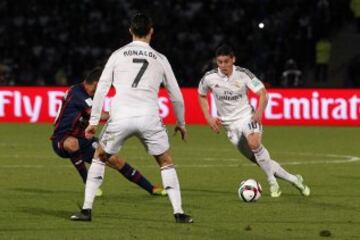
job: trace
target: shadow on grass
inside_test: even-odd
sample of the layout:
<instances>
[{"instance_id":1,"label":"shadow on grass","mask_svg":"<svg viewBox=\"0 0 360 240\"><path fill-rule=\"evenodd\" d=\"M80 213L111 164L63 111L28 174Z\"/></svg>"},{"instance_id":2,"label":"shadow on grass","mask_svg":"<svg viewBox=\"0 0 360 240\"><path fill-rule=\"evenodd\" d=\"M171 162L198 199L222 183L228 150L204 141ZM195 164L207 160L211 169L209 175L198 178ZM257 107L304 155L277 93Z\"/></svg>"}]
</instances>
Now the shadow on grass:
<instances>
[{"instance_id":1,"label":"shadow on grass","mask_svg":"<svg viewBox=\"0 0 360 240\"><path fill-rule=\"evenodd\" d=\"M69 217L73 212L61 210L46 208L32 207L28 207L26 208L20 208L20 211L27 214L34 216L48 216L63 219L69 219Z\"/></svg>"},{"instance_id":2,"label":"shadow on grass","mask_svg":"<svg viewBox=\"0 0 360 240\"><path fill-rule=\"evenodd\" d=\"M166 223L168 222L166 218L160 218L157 216L144 218L143 216L139 217L135 215L129 215L119 214L122 212L117 209L112 210L110 207L112 213L114 214L104 213L98 211L93 214L93 221L100 222L111 220L131 221L135 223L137 222L141 225L141 222L147 222L152 223L150 222ZM54 209L35 207L30 207L26 208L20 208L19 211L33 216L44 217L50 217L67 220L70 222L69 217L75 212L80 210L73 209L75 211L67 211Z\"/></svg>"},{"instance_id":3,"label":"shadow on grass","mask_svg":"<svg viewBox=\"0 0 360 240\"><path fill-rule=\"evenodd\" d=\"M7 190L13 191L26 193L43 194L65 194L63 193L70 194L80 193L77 191L59 190L40 189L38 188L10 188Z\"/></svg>"},{"instance_id":4,"label":"shadow on grass","mask_svg":"<svg viewBox=\"0 0 360 240\"><path fill-rule=\"evenodd\" d=\"M311 200L313 201L308 201L307 204L317 208L320 209L333 211L337 211L341 210L346 211L359 211L360 209L358 208L353 208L355 207L347 204L346 205L346 201L344 204L335 203L331 203L323 201L315 201Z\"/></svg>"},{"instance_id":5,"label":"shadow on grass","mask_svg":"<svg viewBox=\"0 0 360 240\"><path fill-rule=\"evenodd\" d=\"M298 206L300 205L328 211L360 211L359 207L353 205L357 205L352 203L356 202L352 201L349 203L345 201L329 201L328 195L324 195L314 194L309 197L304 197L297 194L286 194L286 193L281 196L281 199L274 199L268 198L267 200L273 205L279 205L284 204ZM356 200L360 197L358 196L351 196L351 198L356 198ZM334 195L333 198L338 199L339 197ZM347 195L346 198L350 198ZM326 199L323 198L326 197Z\"/></svg>"},{"instance_id":6,"label":"shadow on grass","mask_svg":"<svg viewBox=\"0 0 360 240\"><path fill-rule=\"evenodd\" d=\"M199 193L217 194L229 194L233 195L235 193L232 191L221 191L217 190L203 189L196 189L186 188L182 188L181 190L182 192Z\"/></svg>"},{"instance_id":7,"label":"shadow on grass","mask_svg":"<svg viewBox=\"0 0 360 240\"><path fill-rule=\"evenodd\" d=\"M335 177L340 179L355 180L360 180L360 176L353 176L339 175L335 175Z\"/></svg>"},{"instance_id":8,"label":"shadow on grass","mask_svg":"<svg viewBox=\"0 0 360 240\"><path fill-rule=\"evenodd\" d=\"M168 217L160 217L156 216L152 217L143 217L145 216L137 217L136 214L135 214L131 216L130 215L118 214L103 214L99 213L99 214L93 216L93 220L98 222L102 222L106 220L112 219L113 220L117 220L129 222L133 222L134 224L151 223L158 223L162 224L171 223L172 216ZM170 218L170 223L169 221Z\"/></svg>"},{"instance_id":9,"label":"shadow on grass","mask_svg":"<svg viewBox=\"0 0 360 240\"><path fill-rule=\"evenodd\" d=\"M154 196L147 193L146 192L142 193L123 192L115 193L108 193L105 191L103 196L99 198L97 198L97 201L110 201L120 203L140 203L144 202L145 203L149 201L152 202L161 202L162 200L166 200L167 202L167 196Z\"/></svg>"}]
</instances>

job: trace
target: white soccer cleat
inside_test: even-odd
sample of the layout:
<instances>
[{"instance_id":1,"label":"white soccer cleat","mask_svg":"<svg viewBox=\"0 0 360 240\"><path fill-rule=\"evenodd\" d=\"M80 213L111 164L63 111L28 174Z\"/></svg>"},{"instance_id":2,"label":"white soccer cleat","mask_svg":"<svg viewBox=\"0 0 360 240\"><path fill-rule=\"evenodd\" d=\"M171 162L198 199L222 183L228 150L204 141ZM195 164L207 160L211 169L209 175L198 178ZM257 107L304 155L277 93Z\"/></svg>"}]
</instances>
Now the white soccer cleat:
<instances>
[{"instance_id":1,"label":"white soccer cleat","mask_svg":"<svg viewBox=\"0 0 360 240\"><path fill-rule=\"evenodd\" d=\"M296 174L297 180L297 181L292 184L300 191L303 196L309 196L311 191L310 192L310 188L307 185L303 184L304 181L302 176L298 174L297 176Z\"/></svg>"},{"instance_id":2,"label":"white soccer cleat","mask_svg":"<svg viewBox=\"0 0 360 240\"><path fill-rule=\"evenodd\" d=\"M96 191L95 196L97 197L101 197L103 194L103 192L99 187Z\"/></svg>"},{"instance_id":3,"label":"white soccer cleat","mask_svg":"<svg viewBox=\"0 0 360 240\"><path fill-rule=\"evenodd\" d=\"M270 195L272 198L276 198L280 197L282 193L279 186L277 182L273 182L275 183L270 183Z\"/></svg>"}]
</instances>

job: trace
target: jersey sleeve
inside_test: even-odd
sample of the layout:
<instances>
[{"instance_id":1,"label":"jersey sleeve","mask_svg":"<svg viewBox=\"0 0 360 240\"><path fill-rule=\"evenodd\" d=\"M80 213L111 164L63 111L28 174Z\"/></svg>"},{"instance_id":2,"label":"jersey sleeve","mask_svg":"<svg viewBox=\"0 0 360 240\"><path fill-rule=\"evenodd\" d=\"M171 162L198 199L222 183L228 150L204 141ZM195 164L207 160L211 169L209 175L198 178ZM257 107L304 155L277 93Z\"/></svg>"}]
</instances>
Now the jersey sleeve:
<instances>
[{"instance_id":1,"label":"jersey sleeve","mask_svg":"<svg viewBox=\"0 0 360 240\"><path fill-rule=\"evenodd\" d=\"M209 90L208 84L207 83L206 76L204 76L199 83L198 90L198 94L202 96L206 96Z\"/></svg>"},{"instance_id":2,"label":"jersey sleeve","mask_svg":"<svg viewBox=\"0 0 360 240\"><path fill-rule=\"evenodd\" d=\"M244 70L245 80L246 85L251 91L255 93L262 89L263 88L265 88L264 84L252 73L248 70Z\"/></svg>"},{"instance_id":3,"label":"jersey sleeve","mask_svg":"<svg viewBox=\"0 0 360 240\"><path fill-rule=\"evenodd\" d=\"M87 99L83 96L82 92L77 91L79 90L75 90L72 88L70 88L65 94L63 98L64 101L68 107L72 108L73 112L75 110L79 112L82 112L84 109L92 107L91 106L91 101L89 106L88 103Z\"/></svg>"},{"instance_id":4,"label":"jersey sleeve","mask_svg":"<svg viewBox=\"0 0 360 240\"><path fill-rule=\"evenodd\" d=\"M72 96L73 100L73 104L75 105L76 109L80 111L80 112L85 110L86 109L90 109L92 106L92 99L90 97L86 98L77 94L73 94Z\"/></svg>"},{"instance_id":5,"label":"jersey sleeve","mask_svg":"<svg viewBox=\"0 0 360 240\"><path fill-rule=\"evenodd\" d=\"M113 53L108 60L106 64L100 77L94 97L92 105L93 105L90 118L89 124L92 125L98 125L99 122L101 118L101 114L104 101L113 81L114 68L115 62L115 56Z\"/></svg>"},{"instance_id":6,"label":"jersey sleeve","mask_svg":"<svg viewBox=\"0 0 360 240\"><path fill-rule=\"evenodd\" d=\"M166 58L162 59L162 64L164 68L164 80L163 82L169 93L170 98L172 102L177 120L177 125L181 127L185 127L185 115L184 102L182 94L177 81L170 64Z\"/></svg>"}]
</instances>

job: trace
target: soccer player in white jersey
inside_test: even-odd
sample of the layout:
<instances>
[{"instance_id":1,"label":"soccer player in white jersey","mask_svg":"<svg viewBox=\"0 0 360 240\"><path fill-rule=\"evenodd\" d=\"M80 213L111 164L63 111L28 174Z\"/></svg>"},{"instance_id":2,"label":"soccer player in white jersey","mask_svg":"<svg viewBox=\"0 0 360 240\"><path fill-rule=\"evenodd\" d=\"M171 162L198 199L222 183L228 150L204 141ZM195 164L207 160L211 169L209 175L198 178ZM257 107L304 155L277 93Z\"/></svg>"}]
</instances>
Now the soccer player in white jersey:
<instances>
[{"instance_id":1,"label":"soccer player in white jersey","mask_svg":"<svg viewBox=\"0 0 360 240\"><path fill-rule=\"evenodd\" d=\"M173 105L177 120L175 132L180 132L183 140L187 137L184 118L184 104L181 92L171 67L166 57L153 49L149 44L153 33L152 20L147 16L138 12L133 18L129 30L132 36L133 41L113 53L108 60L100 78L94 98L89 124L86 130L86 137L90 138L95 135L105 97L111 85L115 87L116 93L111 102L110 118L104 134L100 140L100 146L96 151L89 170L85 190L85 198L81 212L73 214L70 220L91 221L91 212L96 191L102 183L104 177L105 163L109 162L116 165L117 154L127 138L134 136L138 137L160 166L162 182L173 208L176 223L193 223L192 218L183 211L181 198L180 187L174 164L170 155L168 136L159 114L158 93L161 83L167 88Z\"/></svg>"},{"instance_id":2,"label":"soccer player in white jersey","mask_svg":"<svg viewBox=\"0 0 360 240\"><path fill-rule=\"evenodd\" d=\"M232 48L226 45L222 45L216 51L216 61L218 68L208 72L205 75L201 80L198 87L199 101L202 111L209 125L214 132L219 133L221 124L226 129L229 140L248 158L256 163L265 172L270 188L270 197L278 197L282 194L276 178L281 178L293 184L305 196L310 196L310 188L303 184L303 178L299 175L294 175L288 172L275 161L271 159L268 151L262 144L262 131L261 118L266 107L268 98L266 90L262 82L253 74L248 70L234 65L236 60ZM213 94L218 113L218 118L213 117L209 112L209 105L207 95L210 90ZM250 105L247 94L249 89L259 96L259 102L256 110ZM251 151L246 151L250 148Z\"/></svg>"}]
</instances>

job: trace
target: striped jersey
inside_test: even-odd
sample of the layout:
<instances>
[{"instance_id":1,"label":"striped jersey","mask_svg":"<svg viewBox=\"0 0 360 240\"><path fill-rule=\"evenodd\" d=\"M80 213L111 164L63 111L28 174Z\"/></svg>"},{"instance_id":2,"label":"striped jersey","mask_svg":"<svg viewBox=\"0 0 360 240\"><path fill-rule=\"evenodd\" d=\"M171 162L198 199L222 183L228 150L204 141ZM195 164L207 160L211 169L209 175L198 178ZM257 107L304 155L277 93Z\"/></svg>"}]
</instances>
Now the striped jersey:
<instances>
[{"instance_id":1,"label":"striped jersey","mask_svg":"<svg viewBox=\"0 0 360 240\"><path fill-rule=\"evenodd\" d=\"M85 90L83 83L81 83L73 86L68 89L63 98L61 106L59 110L58 115L55 121L55 128L51 139L57 139L59 140L69 136L78 137L85 137L84 134L85 128L87 127L90 115L90 111L92 103L92 97L89 96Z\"/></svg>"}]
</instances>

